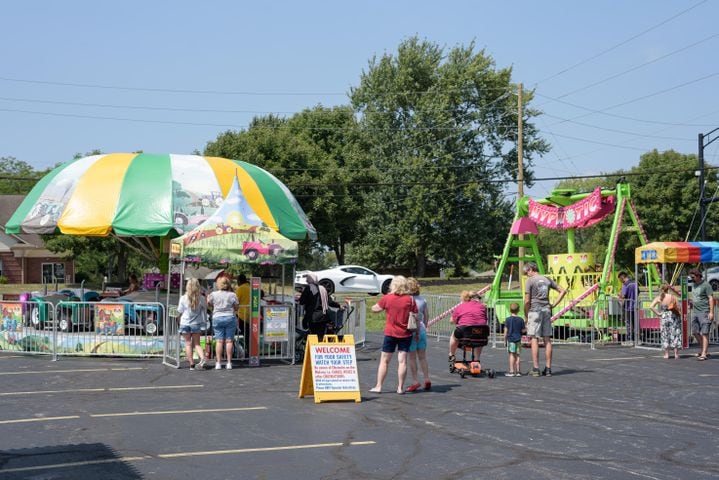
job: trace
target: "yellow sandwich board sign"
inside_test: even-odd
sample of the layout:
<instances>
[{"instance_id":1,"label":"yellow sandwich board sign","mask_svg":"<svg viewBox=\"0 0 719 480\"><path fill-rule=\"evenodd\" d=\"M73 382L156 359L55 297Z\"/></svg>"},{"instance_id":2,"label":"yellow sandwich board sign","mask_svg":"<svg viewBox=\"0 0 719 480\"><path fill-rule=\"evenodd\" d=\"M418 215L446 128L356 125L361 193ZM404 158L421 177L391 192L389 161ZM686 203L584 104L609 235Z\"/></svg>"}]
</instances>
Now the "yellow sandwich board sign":
<instances>
[{"instance_id":1,"label":"yellow sandwich board sign","mask_svg":"<svg viewBox=\"0 0 719 480\"><path fill-rule=\"evenodd\" d=\"M318 341L317 335L309 335L307 341L298 396L302 398L307 395L314 395L315 404L325 401L346 400L353 400L357 402L361 402L354 340L353 335L325 335L322 342Z\"/></svg>"}]
</instances>

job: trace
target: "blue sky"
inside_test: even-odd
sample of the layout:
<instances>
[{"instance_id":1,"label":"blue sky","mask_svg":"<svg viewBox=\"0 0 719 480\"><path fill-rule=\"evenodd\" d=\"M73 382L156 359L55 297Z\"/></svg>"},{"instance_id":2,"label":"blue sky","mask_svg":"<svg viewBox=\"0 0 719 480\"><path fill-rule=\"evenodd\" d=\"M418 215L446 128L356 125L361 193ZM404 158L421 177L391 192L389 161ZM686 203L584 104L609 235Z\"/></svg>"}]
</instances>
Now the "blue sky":
<instances>
[{"instance_id":1,"label":"blue sky","mask_svg":"<svg viewBox=\"0 0 719 480\"><path fill-rule=\"evenodd\" d=\"M415 35L449 48L474 41L502 67L513 66L513 80L537 91L533 106L546 113L536 121L543 137L553 145L552 152L536 162L537 177L585 175L634 166L642 153L655 148L697 154L697 135L719 127L719 25L719 0L545 1L298 1L250 2L228 1L28 1L3 3L0 44L0 156L12 156L39 169L71 159L75 153L99 149L108 153L140 150L157 153L192 153L226 130L243 128L253 116L273 112L285 115L319 104L329 106L348 103L346 93L357 83L371 56L394 52L401 41ZM705 151L708 163L719 164L719 140ZM543 197L556 182L540 182L528 193Z\"/></svg>"}]
</instances>

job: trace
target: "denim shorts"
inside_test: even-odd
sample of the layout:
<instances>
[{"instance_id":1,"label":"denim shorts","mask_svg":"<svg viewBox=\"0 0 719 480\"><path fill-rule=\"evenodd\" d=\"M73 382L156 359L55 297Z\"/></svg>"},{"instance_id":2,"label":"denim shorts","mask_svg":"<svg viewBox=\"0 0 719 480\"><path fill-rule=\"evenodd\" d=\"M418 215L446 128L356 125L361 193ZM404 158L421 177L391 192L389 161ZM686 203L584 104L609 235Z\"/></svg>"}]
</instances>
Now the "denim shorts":
<instances>
[{"instance_id":1,"label":"denim shorts","mask_svg":"<svg viewBox=\"0 0 719 480\"><path fill-rule=\"evenodd\" d=\"M184 334L199 333L204 329L203 326L199 325L181 325L179 329L179 333Z\"/></svg>"},{"instance_id":2,"label":"denim shorts","mask_svg":"<svg viewBox=\"0 0 719 480\"><path fill-rule=\"evenodd\" d=\"M411 344L409 348L409 352L414 352L417 350L426 350L427 346L427 337L425 328L420 327L419 334L419 338L418 340L413 332L411 339Z\"/></svg>"},{"instance_id":3,"label":"denim shorts","mask_svg":"<svg viewBox=\"0 0 719 480\"><path fill-rule=\"evenodd\" d=\"M389 336L385 335L382 348L382 352L387 353L394 353L395 349L396 349L402 352L408 352L412 341L412 337L397 337Z\"/></svg>"},{"instance_id":4,"label":"denim shorts","mask_svg":"<svg viewBox=\"0 0 719 480\"><path fill-rule=\"evenodd\" d=\"M237 327L237 319L233 316L225 316L221 317L213 318L213 335L216 340L233 340Z\"/></svg>"}]
</instances>

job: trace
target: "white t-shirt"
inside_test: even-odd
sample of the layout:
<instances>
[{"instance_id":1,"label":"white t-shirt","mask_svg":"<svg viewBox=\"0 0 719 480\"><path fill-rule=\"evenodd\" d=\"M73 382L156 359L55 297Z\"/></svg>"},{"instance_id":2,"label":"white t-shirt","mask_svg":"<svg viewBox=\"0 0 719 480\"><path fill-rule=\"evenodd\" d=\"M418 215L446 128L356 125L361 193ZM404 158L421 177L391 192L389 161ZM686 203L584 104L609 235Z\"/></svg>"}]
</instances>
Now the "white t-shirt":
<instances>
[{"instance_id":1,"label":"white t-shirt","mask_svg":"<svg viewBox=\"0 0 719 480\"><path fill-rule=\"evenodd\" d=\"M206 315L207 307L206 309L205 299L201 297L195 310L191 310L189 300L186 294L180 298L177 310L181 315L180 320L180 326L193 326L206 327L207 319Z\"/></svg>"},{"instance_id":2,"label":"white t-shirt","mask_svg":"<svg viewBox=\"0 0 719 480\"><path fill-rule=\"evenodd\" d=\"M230 291L217 290L212 292L208 298L209 303L213 306L213 318L228 316L234 316L236 308L239 304L238 298L234 292Z\"/></svg>"}]
</instances>

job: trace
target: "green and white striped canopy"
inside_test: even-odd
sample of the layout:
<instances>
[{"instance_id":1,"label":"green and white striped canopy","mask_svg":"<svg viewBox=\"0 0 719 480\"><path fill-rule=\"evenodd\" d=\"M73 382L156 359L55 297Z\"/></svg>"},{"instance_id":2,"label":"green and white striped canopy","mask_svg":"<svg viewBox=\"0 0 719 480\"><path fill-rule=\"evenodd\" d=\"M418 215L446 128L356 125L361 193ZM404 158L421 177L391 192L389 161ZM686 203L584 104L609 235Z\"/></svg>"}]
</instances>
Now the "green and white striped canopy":
<instances>
[{"instance_id":1,"label":"green and white striped canopy","mask_svg":"<svg viewBox=\"0 0 719 480\"><path fill-rule=\"evenodd\" d=\"M217 210L228 193L236 176L243 194L252 209L266 226L293 240L309 238L316 239L316 231L294 197L284 184L267 171L242 161L192 155L115 153L85 157L68 162L56 168L39 181L6 224L6 233L61 233L75 235L106 236L112 233L121 236L165 236L171 233L182 234L199 225Z\"/></svg>"}]
</instances>

